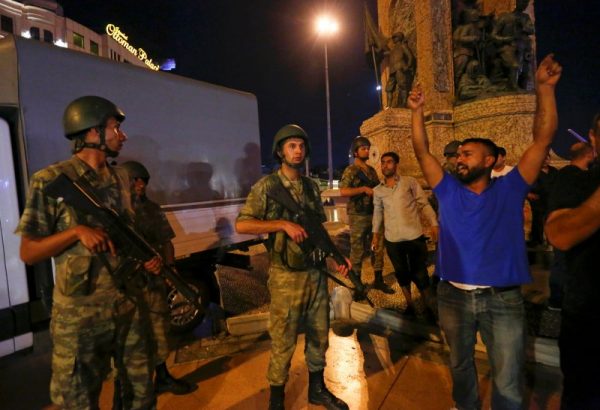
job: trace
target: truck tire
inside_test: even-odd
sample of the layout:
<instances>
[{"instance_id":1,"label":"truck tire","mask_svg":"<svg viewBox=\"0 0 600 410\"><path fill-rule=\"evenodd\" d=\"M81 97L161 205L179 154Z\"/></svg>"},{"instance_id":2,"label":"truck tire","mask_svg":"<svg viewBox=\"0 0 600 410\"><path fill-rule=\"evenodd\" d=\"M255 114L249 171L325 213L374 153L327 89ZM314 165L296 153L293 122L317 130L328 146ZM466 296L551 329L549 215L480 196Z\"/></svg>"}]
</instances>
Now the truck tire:
<instances>
[{"instance_id":1,"label":"truck tire","mask_svg":"<svg viewBox=\"0 0 600 410\"><path fill-rule=\"evenodd\" d=\"M205 314L205 310L210 302L208 287L202 281L188 281L189 286L201 295L201 304L204 309L200 309L189 302L174 288L169 288L167 296L167 301L170 312L170 327L172 332L179 334L188 332L192 330L200 324L204 318Z\"/></svg>"}]
</instances>

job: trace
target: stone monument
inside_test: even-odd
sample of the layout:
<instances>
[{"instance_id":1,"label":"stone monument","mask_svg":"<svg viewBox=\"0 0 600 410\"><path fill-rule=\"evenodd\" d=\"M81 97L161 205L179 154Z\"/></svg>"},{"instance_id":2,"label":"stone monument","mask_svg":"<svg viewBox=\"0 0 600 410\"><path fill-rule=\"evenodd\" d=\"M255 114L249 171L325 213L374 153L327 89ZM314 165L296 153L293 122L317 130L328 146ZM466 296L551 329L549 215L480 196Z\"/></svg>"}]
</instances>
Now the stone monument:
<instances>
[{"instance_id":1,"label":"stone monument","mask_svg":"<svg viewBox=\"0 0 600 410\"><path fill-rule=\"evenodd\" d=\"M533 23L533 0L523 9L523 0L378 0L378 15L379 29L383 38L391 38L394 33L402 32L408 45L416 56L416 71L414 82L420 83L426 95L425 121L430 144L431 152L443 162L443 148L450 141L480 136L488 137L507 149L507 161L513 164L521 155L532 137L531 133L535 108L535 95L531 84L522 83L525 87L513 90L485 87L485 93L478 96L470 94L467 100L458 100L454 70L455 58L453 36L465 8L476 9L478 13L471 14L471 21L477 14L487 21L495 21L501 16L518 11L517 6L521 7ZM379 171L380 155L387 151L396 151L400 156L400 174L415 176L424 183L419 166L414 155L410 138L411 128L411 112L405 108L386 108L363 122L360 128L361 134L370 139L372 146L370 164ZM390 69L385 57L381 64L381 77L382 89L386 89ZM528 34L527 43L535 56L535 36ZM384 99L384 108L391 105Z\"/></svg>"}]
</instances>

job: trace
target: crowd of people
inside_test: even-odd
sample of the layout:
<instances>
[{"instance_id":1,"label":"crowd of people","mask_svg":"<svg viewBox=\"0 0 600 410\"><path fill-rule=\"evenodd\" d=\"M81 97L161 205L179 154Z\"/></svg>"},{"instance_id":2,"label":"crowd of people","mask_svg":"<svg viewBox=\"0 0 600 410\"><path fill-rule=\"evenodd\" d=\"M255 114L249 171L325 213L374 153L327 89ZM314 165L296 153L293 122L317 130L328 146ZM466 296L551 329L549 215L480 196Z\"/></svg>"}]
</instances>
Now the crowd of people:
<instances>
[{"instance_id":1,"label":"crowd of people","mask_svg":"<svg viewBox=\"0 0 600 410\"><path fill-rule=\"evenodd\" d=\"M526 248L550 242L557 251L556 287L562 317L559 343L564 384L562 409L600 408L600 395L594 385L593 373L600 360L592 338L580 337L599 316L595 297L600 281L592 266L600 247L600 173L596 158L600 150L600 116L595 117L587 142L572 145L570 165L558 171L549 165L549 151L557 126L555 90L563 68L549 55L540 64L535 76L537 100L532 141L514 167L505 164L506 150L488 138L474 137L446 145L443 164L430 152L424 120L425 95L417 84L406 98L411 114L413 149L425 179L435 196L434 207L416 179L398 174L399 153L389 151L380 156L382 180L368 163L370 142L362 136L353 141L354 163L345 170L340 183L340 194L349 198L350 257L336 263L337 272L345 277L352 268L362 278L362 261L369 255L376 277L371 287L388 294L395 292L383 279L383 254L387 252L408 311L414 310L411 282L426 301L427 314L440 325L450 349L449 364L453 382L452 395L457 410L481 408L474 354L477 332L481 333L491 367L492 385L491 407L495 409L522 409L523 403L526 326L521 285L531 281ZM121 167L109 165L107 159L117 156L127 138L120 127L126 116L112 101L91 95L74 100L64 111L64 130L73 147L73 157L33 174L23 215L16 231L22 235L21 258L30 265L54 257L56 268L51 327L53 347L51 401L65 409L97 408L103 381L112 370L115 382L114 409L155 409L157 393L187 394L196 387L172 377L166 369L168 320L165 280L159 275L164 265L174 265L173 232L159 206L145 196L150 176L143 164L131 161ZM299 332L305 331L305 358L309 377L308 402L331 409L348 409L348 405L329 391L324 379L329 330L329 300L326 258L330 256L315 243L296 215L270 193L280 187L311 217L323 223L326 219L318 185L300 172L311 150L308 135L299 125L287 124L274 137L272 154L281 167L254 184L235 223L238 233L267 235L266 245L270 259L269 273L271 354L267 375L270 390L269 409L284 409L286 383ZM137 267L144 279L144 287L125 282L116 273L125 261L99 221L47 193L46 187L62 173L73 180L85 180L100 200L132 225L160 254ZM431 239L437 244L434 281L427 273L427 247L421 218L429 222ZM533 226L528 244L524 235L524 201L530 202Z\"/></svg>"}]
</instances>

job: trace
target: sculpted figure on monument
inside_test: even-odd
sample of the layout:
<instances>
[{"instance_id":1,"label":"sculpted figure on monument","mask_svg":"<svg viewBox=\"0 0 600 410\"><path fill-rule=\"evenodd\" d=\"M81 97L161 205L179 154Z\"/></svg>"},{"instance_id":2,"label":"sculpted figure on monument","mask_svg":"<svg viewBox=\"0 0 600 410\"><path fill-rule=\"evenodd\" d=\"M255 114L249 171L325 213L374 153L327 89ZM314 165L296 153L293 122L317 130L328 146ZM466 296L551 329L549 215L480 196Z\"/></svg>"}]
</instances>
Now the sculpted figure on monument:
<instances>
[{"instance_id":1,"label":"sculpted figure on monument","mask_svg":"<svg viewBox=\"0 0 600 410\"><path fill-rule=\"evenodd\" d=\"M492 34L492 38L498 46L498 55L494 62L492 81L496 83L506 82L506 89L516 90L517 88L526 89L530 81L532 60L532 43L530 36L535 33L534 25L528 14L523 11L528 7L529 0L517 0L515 8L513 12L500 15L495 24Z\"/></svg>"},{"instance_id":2,"label":"sculpted figure on monument","mask_svg":"<svg viewBox=\"0 0 600 410\"><path fill-rule=\"evenodd\" d=\"M457 89L461 78L464 73L468 63L474 59L479 60L478 51L482 37L482 33L478 26L479 20L479 11L474 8L465 8L461 14L461 23L455 29L453 33L453 40L454 48L453 52L454 66L454 75L455 85Z\"/></svg>"},{"instance_id":3,"label":"sculpted figure on monument","mask_svg":"<svg viewBox=\"0 0 600 410\"><path fill-rule=\"evenodd\" d=\"M408 93L412 87L412 83L416 68L416 61L413 53L406 41L404 34L401 32L397 32L392 35L392 46L388 48L385 52L388 58L389 68L390 73L386 87L387 99L387 107L405 107ZM396 99L393 98L396 91Z\"/></svg>"},{"instance_id":4,"label":"sculpted figure on monument","mask_svg":"<svg viewBox=\"0 0 600 410\"><path fill-rule=\"evenodd\" d=\"M475 59L468 61L465 73L461 77L457 87L457 93L456 93L458 100L469 100L483 95L495 90L489 79L483 74L479 62Z\"/></svg>"}]
</instances>

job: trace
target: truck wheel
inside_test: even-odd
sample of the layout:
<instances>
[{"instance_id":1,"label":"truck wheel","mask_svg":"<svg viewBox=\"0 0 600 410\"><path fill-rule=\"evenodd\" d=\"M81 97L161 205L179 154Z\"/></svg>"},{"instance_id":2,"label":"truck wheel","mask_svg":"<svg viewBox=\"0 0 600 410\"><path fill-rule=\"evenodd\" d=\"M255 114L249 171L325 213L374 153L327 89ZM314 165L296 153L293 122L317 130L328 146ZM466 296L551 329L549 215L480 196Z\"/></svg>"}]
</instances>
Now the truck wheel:
<instances>
[{"instance_id":1,"label":"truck wheel","mask_svg":"<svg viewBox=\"0 0 600 410\"><path fill-rule=\"evenodd\" d=\"M170 323L171 331L175 333L184 333L190 331L199 325L204 318L205 313L205 309L200 309L185 299L175 288L171 288L167 295L167 301L170 312ZM189 286L201 295L201 305L206 308L210 302L208 289L206 285L199 281L188 282Z\"/></svg>"}]
</instances>

